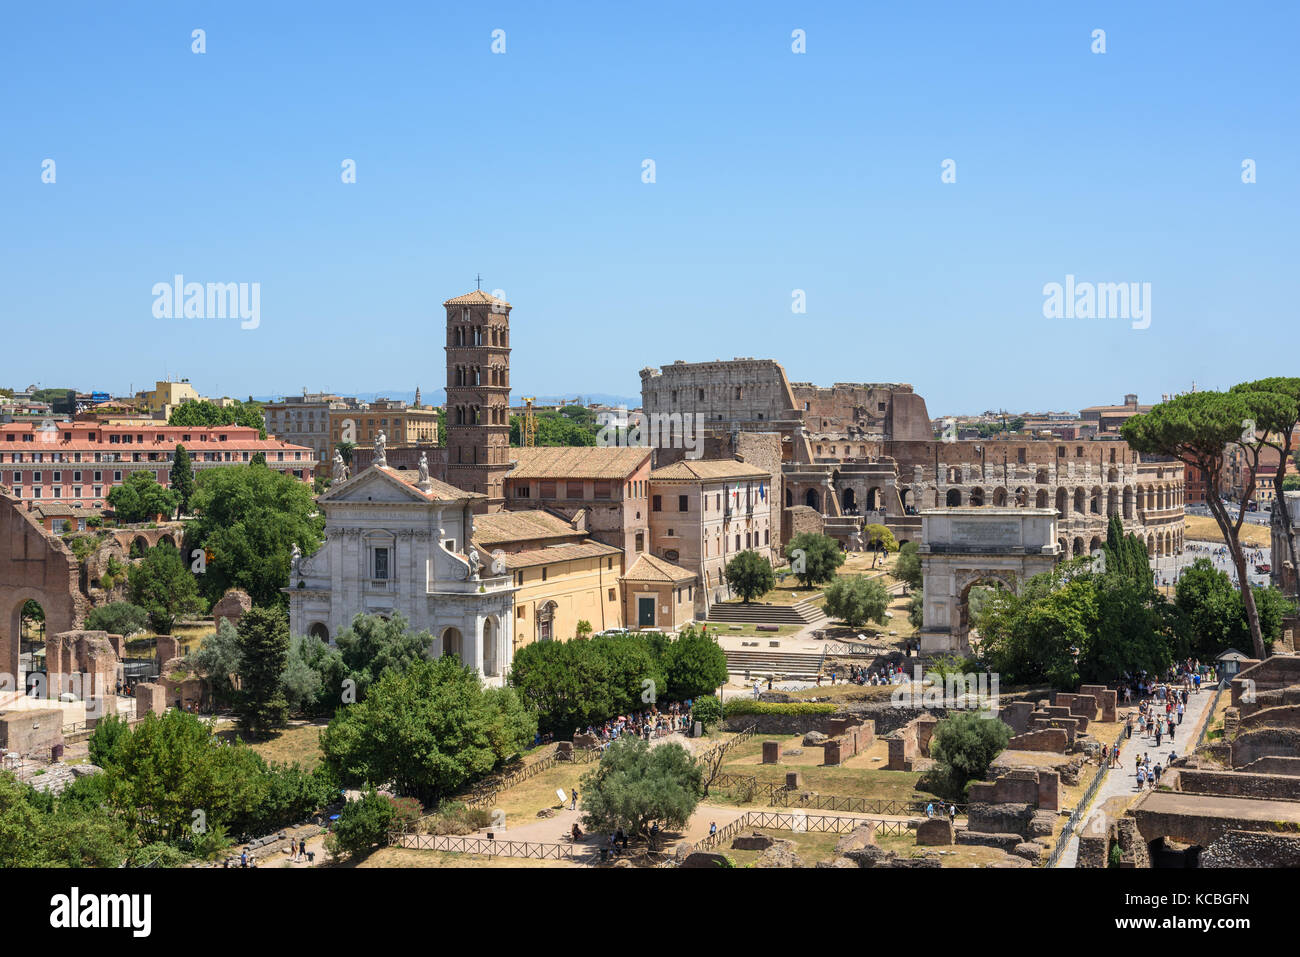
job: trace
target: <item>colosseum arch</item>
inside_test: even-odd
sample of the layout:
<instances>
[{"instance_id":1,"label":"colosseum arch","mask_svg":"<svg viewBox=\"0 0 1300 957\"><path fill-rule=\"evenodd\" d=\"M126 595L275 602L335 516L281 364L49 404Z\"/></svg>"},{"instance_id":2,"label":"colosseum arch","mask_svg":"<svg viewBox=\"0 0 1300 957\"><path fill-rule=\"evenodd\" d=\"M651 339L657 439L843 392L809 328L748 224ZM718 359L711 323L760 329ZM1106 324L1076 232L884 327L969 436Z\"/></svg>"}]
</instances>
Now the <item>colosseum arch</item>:
<instances>
[{"instance_id":1,"label":"colosseum arch","mask_svg":"<svg viewBox=\"0 0 1300 957\"><path fill-rule=\"evenodd\" d=\"M1103 514L1102 501L1102 489L1098 486L1094 486L1091 491L1089 507L1090 514L1099 515Z\"/></svg>"},{"instance_id":2,"label":"colosseum arch","mask_svg":"<svg viewBox=\"0 0 1300 957\"><path fill-rule=\"evenodd\" d=\"M1007 504L1007 492L1005 488L1001 487L996 487L993 493L993 507L1005 507Z\"/></svg>"},{"instance_id":3,"label":"colosseum arch","mask_svg":"<svg viewBox=\"0 0 1300 957\"><path fill-rule=\"evenodd\" d=\"M1035 499L1035 507L1040 508L1049 508L1049 503L1048 494L1046 490L1040 489L1036 492Z\"/></svg>"},{"instance_id":4,"label":"colosseum arch","mask_svg":"<svg viewBox=\"0 0 1300 957\"><path fill-rule=\"evenodd\" d=\"M947 491L946 502L947 507L960 507L962 504L961 489L951 489Z\"/></svg>"},{"instance_id":5,"label":"colosseum arch","mask_svg":"<svg viewBox=\"0 0 1300 957\"><path fill-rule=\"evenodd\" d=\"M1076 536L1073 541L1071 558L1072 557L1076 558L1086 554L1084 542L1081 536Z\"/></svg>"},{"instance_id":6,"label":"colosseum arch","mask_svg":"<svg viewBox=\"0 0 1300 957\"><path fill-rule=\"evenodd\" d=\"M971 490L969 504L974 507L983 507L985 504L985 493L982 487L976 486Z\"/></svg>"},{"instance_id":7,"label":"colosseum arch","mask_svg":"<svg viewBox=\"0 0 1300 957\"><path fill-rule=\"evenodd\" d=\"M1074 512L1078 514L1086 514L1086 493L1082 487L1077 487L1074 493Z\"/></svg>"},{"instance_id":8,"label":"colosseum arch","mask_svg":"<svg viewBox=\"0 0 1300 957\"><path fill-rule=\"evenodd\" d=\"M1066 519L1069 505L1068 493L1066 489L1062 488L1058 488L1056 496L1056 508L1059 519Z\"/></svg>"},{"instance_id":9,"label":"colosseum arch","mask_svg":"<svg viewBox=\"0 0 1300 957\"><path fill-rule=\"evenodd\" d=\"M1123 491L1122 519L1131 520L1135 517L1135 511L1136 493L1133 486L1126 486Z\"/></svg>"},{"instance_id":10,"label":"colosseum arch","mask_svg":"<svg viewBox=\"0 0 1300 957\"><path fill-rule=\"evenodd\" d=\"M1108 518L1117 515L1119 510L1119 493L1117 489L1112 487L1107 491L1107 499L1106 514Z\"/></svg>"},{"instance_id":11,"label":"colosseum arch","mask_svg":"<svg viewBox=\"0 0 1300 957\"><path fill-rule=\"evenodd\" d=\"M1118 483L1119 479L1119 474L1118 470L1115 466L1111 466L1108 471L1107 476L1107 482L1110 484Z\"/></svg>"}]
</instances>

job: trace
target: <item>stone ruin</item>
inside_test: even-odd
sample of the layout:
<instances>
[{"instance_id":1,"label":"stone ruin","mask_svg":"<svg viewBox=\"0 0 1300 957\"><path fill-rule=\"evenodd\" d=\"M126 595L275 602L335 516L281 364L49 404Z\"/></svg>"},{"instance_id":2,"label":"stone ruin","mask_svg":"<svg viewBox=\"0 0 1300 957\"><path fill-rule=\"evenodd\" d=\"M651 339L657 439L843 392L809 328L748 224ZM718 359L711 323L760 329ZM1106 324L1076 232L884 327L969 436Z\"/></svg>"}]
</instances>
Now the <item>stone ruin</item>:
<instances>
[{"instance_id":1,"label":"stone ruin","mask_svg":"<svg viewBox=\"0 0 1300 957\"><path fill-rule=\"evenodd\" d=\"M1064 753L1074 747L1086 733L1090 722L1098 720L1111 723L1117 721L1117 692L1099 685L1084 685L1078 693L1056 692L1052 703L1044 698L1035 704L1025 701L1012 701L1000 710L999 718L1012 729L1013 737L1006 747L1011 750Z\"/></svg>"},{"instance_id":2,"label":"stone ruin","mask_svg":"<svg viewBox=\"0 0 1300 957\"><path fill-rule=\"evenodd\" d=\"M227 590L224 594L214 605L212 611L214 625L219 626L222 619L228 620L232 626L238 626L240 619L254 606L251 597L245 592L239 589L233 588Z\"/></svg>"},{"instance_id":3,"label":"stone ruin","mask_svg":"<svg viewBox=\"0 0 1300 957\"><path fill-rule=\"evenodd\" d=\"M46 697L57 700L68 693L85 702L87 720L117 713L117 685L122 676L121 654L124 640L122 636L100 631L74 630L47 636L45 644L46 660Z\"/></svg>"},{"instance_id":4,"label":"stone ruin","mask_svg":"<svg viewBox=\"0 0 1300 957\"><path fill-rule=\"evenodd\" d=\"M1121 867L1300 867L1300 706L1289 702L1300 695L1300 657L1278 655L1243 670L1232 680L1232 703L1225 715L1223 740L1204 745L1193 754L1174 761L1156 790L1143 793L1133 803L1101 809L1086 826L1079 841L1078 867L1107 867L1114 854Z\"/></svg>"},{"instance_id":5,"label":"stone ruin","mask_svg":"<svg viewBox=\"0 0 1300 957\"><path fill-rule=\"evenodd\" d=\"M929 745L935 726L939 719L934 715L927 712L888 735L885 739L888 746L888 763L885 769L911 771L917 769L920 758L929 759Z\"/></svg>"},{"instance_id":6,"label":"stone ruin","mask_svg":"<svg viewBox=\"0 0 1300 957\"><path fill-rule=\"evenodd\" d=\"M1047 853L1059 808L1060 774L1053 770L1025 768L1008 770L990 782L971 782L968 793L967 826L955 834L957 844L995 847L1036 863Z\"/></svg>"},{"instance_id":7,"label":"stone ruin","mask_svg":"<svg viewBox=\"0 0 1300 957\"><path fill-rule=\"evenodd\" d=\"M825 765L839 765L850 758L869 749L875 741L875 722L869 719L862 721L852 717L838 717L831 720L828 740L822 743Z\"/></svg>"}]
</instances>

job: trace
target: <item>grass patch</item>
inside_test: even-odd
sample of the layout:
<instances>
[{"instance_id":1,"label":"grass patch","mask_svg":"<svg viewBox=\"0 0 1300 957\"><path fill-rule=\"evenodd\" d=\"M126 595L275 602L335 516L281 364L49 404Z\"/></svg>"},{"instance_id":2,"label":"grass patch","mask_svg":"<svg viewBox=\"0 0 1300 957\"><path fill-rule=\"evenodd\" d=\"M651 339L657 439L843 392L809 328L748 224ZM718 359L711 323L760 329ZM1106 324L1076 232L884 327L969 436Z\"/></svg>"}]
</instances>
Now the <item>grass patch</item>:
<instances>
[{"instance_id":1,"label":"grass patch","mask_svg":"<svg viewBox=\"0 0 1300 957\"><path fill-rule=\"evenodd\" d=\"M319 735L325 726L323 722L316 724L306 724L290 727L278 732L266 740L248 742L250 747L269 762L288 764L297 763L309 772L320 764L322 759L319 744ZM218 736L230 740L240 737L238 729L230 728L216 732Z\"/></svg>"},{"instance_id":2,"label":"grass patch","mask_svg":"<svg viewBox=\"0 0 1300 957\"><path fill-rule=\"evenodd\" d=\"M1184 519L1185 526L1184 541L1206 541L1226 544L1217 522L1212 516L1187 515ZM1239 540L1247 546L1267 548L1271 546L1271 532L1269 527L1256 525L1247 521L1243 523L1239 532Z\"/></svg>"}]
</instances>

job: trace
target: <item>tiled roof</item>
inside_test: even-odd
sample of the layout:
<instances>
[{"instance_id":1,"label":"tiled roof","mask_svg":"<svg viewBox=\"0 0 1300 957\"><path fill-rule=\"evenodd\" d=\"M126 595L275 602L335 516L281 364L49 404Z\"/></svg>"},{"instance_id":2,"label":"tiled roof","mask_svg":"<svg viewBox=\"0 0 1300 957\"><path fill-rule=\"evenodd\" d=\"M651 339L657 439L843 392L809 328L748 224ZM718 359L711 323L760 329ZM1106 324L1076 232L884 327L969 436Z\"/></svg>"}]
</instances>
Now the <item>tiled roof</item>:
<instances>
[{"instance_id":1,"label":"tiled roof","mask_svg":"<svg viewBox=\"0 0 1300 957\"><path fill-rule=\"evenodd\" d=\"M564 561L588 558L621 555L621 549L596 541L561 544L541 548L527 549L512 553L505 553L502 558L508 570L531 567Z\"/></svg>"},{"instance_id":2,"label":"tiled roof","mask_svg":"<svg viewBox=\"0 0 1300 957\"><path fill-rule=\"evenodd\" d=\"M522 510L518 511L503 511L474 517L473 541L484 545L576 536L584 534L562 519L543 510Z\"/></svg>"},{"instance_id":3,"label":"tiled roof","mask_svg":"<svg viewBox=\"0 0 1300 957\"><path fill-rule=\"evenodd\" d=\"M419 488L419 470L401 470L384 467L383 471L409 486L430 500L451 500L485 498L481 493L476 493L460 489L445 482L433 478L429 479L430 488L427 492ZM378 465L371 468L380 468Z\"/></svg>"},{"instance_id":4,"label":"tiled roof","mask_svg":"<svg viewBox=\"0 0 1300 957\"><path fill-rule=\"evenodd\" d=\"M697 578L696 574L682 567L648 554L642 554L626 573L622 576L624 580L670 583L693 581Z\"/></svg>"},{"instance_id":5,"label":"tiled roof","mask_svg":"<svg viewBox=\"0 0 1300 957\"><path fill-rule=\"evenodd\" d=\"M683 479L688 480L709 480L744 479L766 477L770 478L770 472L750 464L732 460L705 460L682 460L655 470L650 473L651 480Z\"/></svg>"},{"instance_id":6,"label":"tiled roof","mask_svg":"<svg viewBox=\"0 0 1300 957\"><path fill-rule=\"evenodd\" d=\"M509 306L508 302L490 295L480 290L476 290L467 294L445 300L443 305L464 305L499 304Z\"/></svg>"},{"instance_id":7,"label":"tiled roof","mask_svg":"<svg viewBox=\"0 0 1300 957\"><path fill-rule=\"evenodd\" d=\"M651 456L651 449L643 447L615 447L581 446L577 447L531 447L510 449L511 455L516 463L515 468L506 476L510 479L562 479L571 478L625 480Z\"/></svg>"}]
</instances>

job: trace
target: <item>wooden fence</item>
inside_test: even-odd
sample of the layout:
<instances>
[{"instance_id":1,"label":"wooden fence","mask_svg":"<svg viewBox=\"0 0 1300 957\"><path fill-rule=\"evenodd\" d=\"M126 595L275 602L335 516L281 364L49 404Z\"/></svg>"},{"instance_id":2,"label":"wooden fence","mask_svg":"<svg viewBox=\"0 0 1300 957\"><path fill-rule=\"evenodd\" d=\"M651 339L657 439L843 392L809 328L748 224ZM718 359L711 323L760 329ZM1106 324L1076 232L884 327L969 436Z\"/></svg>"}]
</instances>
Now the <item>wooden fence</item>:
<instances>
[{"instance_id":1,"label":"wooden fence","mask_svg":"<svg viewBox=\"0 0 1300 957\"><path fill-rule=\"evenodd\" d=\"M389 846L455 853L487 855L500 857L569 860L576 859L578 847L572 844L533 842L491 839L485 837L469 836L418 834L410 831L389 833Z\"/></svg>"},{"instance_id":2,"label":"wooden fence","mask_svg":"<svg viewBox=\"0 0 1300 957\"><path fill-rule=\"evenodd\" d=\"M877 833L898 836L905 835L909 829L909 822L831 815L807 814L801 811L783 812L757 810L747 812L721 829L697 842L697 849L709 850L724 844L748 829L786 830L796 833L814 832L844 834L866 825L874 825Z\"/></svg>"}]
</instances>

